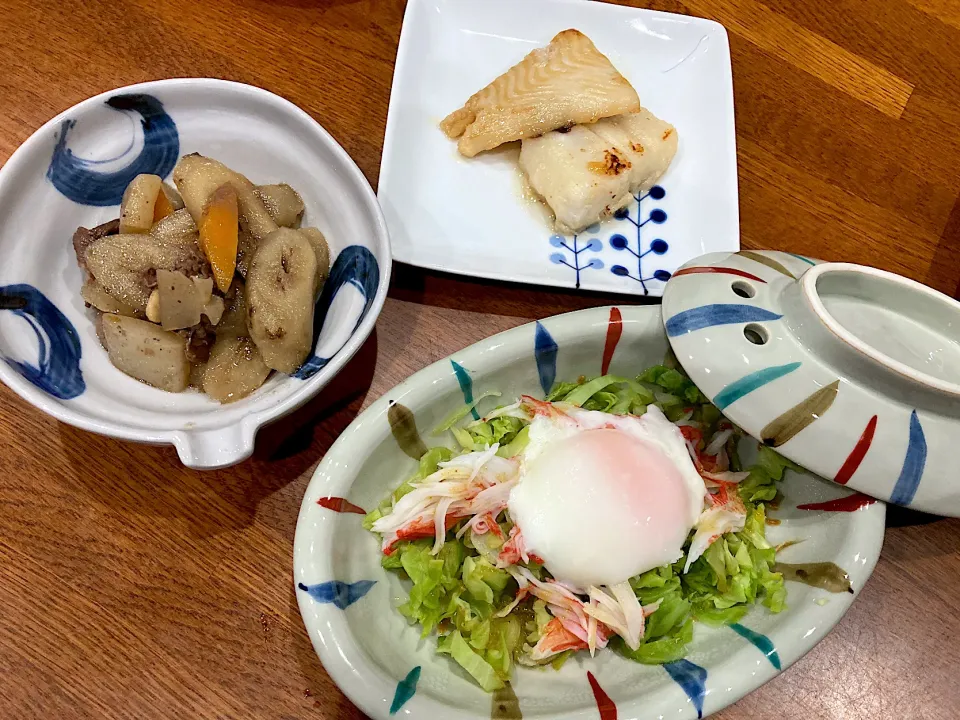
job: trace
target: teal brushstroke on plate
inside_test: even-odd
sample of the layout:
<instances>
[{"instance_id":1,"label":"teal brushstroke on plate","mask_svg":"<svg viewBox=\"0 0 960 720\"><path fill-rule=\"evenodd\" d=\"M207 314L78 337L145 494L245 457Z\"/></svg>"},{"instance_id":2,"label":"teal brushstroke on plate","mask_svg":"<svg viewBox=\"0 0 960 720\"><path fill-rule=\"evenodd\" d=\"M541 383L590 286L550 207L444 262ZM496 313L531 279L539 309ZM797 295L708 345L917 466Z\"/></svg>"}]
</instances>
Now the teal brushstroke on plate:
<instances>
[{"instance_id":1,"label":"teal brushstroke on plate","mask_svg":"<svg viewBox=\"0 0 960 720\"><path fill-rule=\"evenodd\" d=\"M776 649L772 641L765 635L750 629L738 623L729 626L733 631L751 643L761 651L777 671L781 670L781 662Z\"/></svg>"},{"instance_id":2,"label":"teal brushstroke on plate","mask_svg":"<svg viewBox=\"0 0 960 720\"><path fill-rule=\"evenodd\" d=\"M775 380L792 372L801 366L800 361L788 364L764 368L751 373L728 385L716 395L713 402L721 411L746 395Z\"/></svg>"},{"instance_id":3,"label":"teal brushstroke on plate","mask_svg":"<svg viewBox=\"0 0 960 720\"><path fill-rule=\"evenodd\" d=\"M421 672L421 666L416 666L409 672L405 678L398 683L391 706L389 711L391 715L395 714L413 697L416 691Z\"/></svg>"},{"instance_id":4,"label":"teal brushstroke on plate","mask_svg":"<svg viewBox=\"0 0 960 720\"><path fill-rule=\"evenodd\" d=\"M469 373L464 367L455 361L451 360L451 364L453 368L462 392L466 404L471 405L474 401L472 382ZM480 420L480 415L475 407L470 410L472 415L475 420Z\"/></svg>"},{"instance_id":5,"label":"teal brushstroke on plate","mask_svg":"<svg viewBox=\"0 0 960 720\"><path fill-rule=\"evenodd\" d=\"M816 263L812 260L799 254L791 253L786 253L793 257L798 259L815 267Z\"/></svg>"}]
</instances>

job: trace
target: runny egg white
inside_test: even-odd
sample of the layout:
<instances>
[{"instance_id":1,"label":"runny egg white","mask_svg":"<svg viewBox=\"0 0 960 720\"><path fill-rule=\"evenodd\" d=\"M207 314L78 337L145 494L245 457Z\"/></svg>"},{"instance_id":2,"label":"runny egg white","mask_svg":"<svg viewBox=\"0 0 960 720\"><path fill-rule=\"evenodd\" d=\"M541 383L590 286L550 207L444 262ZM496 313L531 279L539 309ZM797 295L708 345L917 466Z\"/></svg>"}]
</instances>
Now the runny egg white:
<instances>
[{"instance_id":1,"label":"runny egg white","mask_svg":"<svg viewBox=\"0 0 960 720\"><path fill-rule=\"evenodd\" d=\"M522 456L519 484L511 492L508 507L512 520L520 527L526 551L538 556L556 579L582 588L620 583L640 573L675 561L682 555L682 545L702 511L706 488L690 457L681 432L652 404L642 417L622 416L567 407L560 411L538 414L529 427L529 443Z\"/></svg>"}]
</instances>

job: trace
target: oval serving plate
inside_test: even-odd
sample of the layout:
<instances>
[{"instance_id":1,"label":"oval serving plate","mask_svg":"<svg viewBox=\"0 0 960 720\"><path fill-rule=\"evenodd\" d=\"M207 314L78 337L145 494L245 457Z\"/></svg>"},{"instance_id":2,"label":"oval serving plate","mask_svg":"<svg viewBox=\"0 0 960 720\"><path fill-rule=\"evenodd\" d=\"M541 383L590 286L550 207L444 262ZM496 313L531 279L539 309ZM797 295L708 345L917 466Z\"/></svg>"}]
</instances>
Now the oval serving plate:
<instances>
[{"instance_id":1,"label":"oval serving plate","mask_svg":"<svg viewBox=\"0 0 960 720\"><path fill-rule=\"evenodd\" d=\"M27 401L65 423L110 436L154 444L174 444L186 466L211 469L238 463L252 453L258 427L295 409L317 393L347 362L371 332L386 296L391 267L389 239L380 208L367 180L340 145L307 113L275 94L249 85L213 79L172 79L119 88L81 102L49 121L20 146L0 171L0 312L0 353L0 379ZM304 226L319 227L329 242L332 269L316 310L314 353L294 376L274 374L257 392L225 406L197 392L170 393L145 385L115 369L98 341L92 315L79 295L83 278L70 240L78 225L90 228L117 217L123 189L139 172L168 176L179 157L196 151L216 158L260 184L287 182L299 191L305 203Z\"/></svg>"},{"instance_id":2,"label":"oval serving plate","mask_svg":"<svg viewBox=\"0 0 960 720\"><path fill-rule=\"evenodd\" d=\"M394 608L405 600L406 588L397 575L381 569L378 538L361 528L362 515L415 470L416 433L428 444L439 444L428 432L473 393L499 389L503 403L524 392L541 397L554 381L607 372L629 376L661 361L668 347L658 307L596 308L554 317L493 336L423 370L388 392L355 420L324 457L307 488L299 514L294 551L294 573L300 610L313 645L330 675L352 701L373 718L400 716L446 720L535 717L592 720L616 707L621 717L699 718L723 708L764 683L809 651L841 618L873 571L883 540L885 507L815 477L790 473L783 482L784 502L775 514L783 523L767 528L772 543L803 539L803 543L783 550L780 561L793 563L833 561L849 572L853 592L833 594L798 583L788 583L788 609L776 616L756 607L735 627L714 629L698 624L690 656L668 666L642 666L605 651L593 659L581 652L559 671L518 669L509 688L495 696L484 693L449 658L435 654L435 638L424 639Z\"/></svg>"}]
</instances>

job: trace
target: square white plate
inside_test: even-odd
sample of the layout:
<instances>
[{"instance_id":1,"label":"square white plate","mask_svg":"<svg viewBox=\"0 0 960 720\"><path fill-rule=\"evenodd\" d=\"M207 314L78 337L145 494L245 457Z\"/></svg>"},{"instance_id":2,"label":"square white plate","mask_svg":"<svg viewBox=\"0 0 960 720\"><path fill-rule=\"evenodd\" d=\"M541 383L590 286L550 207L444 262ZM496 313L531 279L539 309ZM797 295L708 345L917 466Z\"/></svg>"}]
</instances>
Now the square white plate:
<instances>
[{"instance_id":1,"label":"square white plate","mask_svg":"<svg viewBox=\"0 0 960 720\"><path fill-rule=\"evenodd\" d=\"M704 19L580 0L409 0L402 29L385 136L378 195L386 217L396 260L432 269L493 279L612 292L660 295L667 275L689 260L706 252L739 250L739 224L732 79L728 39L723 26ZM471 159L463 158L437 125L447 114L461 106L467 98L559 32L572 27L586 34L638 91L642 105L677 127L680 141L677 155L655 191L629 206L629 218L607 220L575 237L558 237L550 227L548 213L540 204L524 198L515 147L488 152Z\"/></svg>"}]
</instances>

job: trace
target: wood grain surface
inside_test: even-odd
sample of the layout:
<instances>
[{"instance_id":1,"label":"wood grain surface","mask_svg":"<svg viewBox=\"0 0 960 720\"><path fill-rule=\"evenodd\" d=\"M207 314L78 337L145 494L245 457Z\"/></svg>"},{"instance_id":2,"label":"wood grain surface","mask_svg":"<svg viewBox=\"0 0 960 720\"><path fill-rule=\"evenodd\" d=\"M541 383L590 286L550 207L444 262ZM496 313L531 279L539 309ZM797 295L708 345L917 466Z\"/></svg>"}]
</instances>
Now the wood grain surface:
<instances>
[{"instance_id":1,"label":"wood grain surface","mask_svg":"<svg viewBox=\"0 0 960 720\"><path fill-rule=\"evenodd\" d=\"M40 414L3 387L0 394L0 718L362 718L332 683L314 654L297 611L291 575L292 541L299 502L312 471L332 442L360 410L409 374L495 332L548 315L612 302L612 297L548 291L456 278L399 266L376 332L341 377L308 407L262 432L254 459L230 470L202 474L181 468L173 448L146 447L87 434ZM743 245L871 264L911 276L951 295L960 293L960 8L955 0L687 0L657 0L651 7L718 19L730 32L735 87ZM314 116L339 140L376 187L393 66L404 8L401 0L0 0L0 161L47 119L90 95L131 83L174 76L212 76L253 83L285 96ZM960 522L891 510L883 555L870 582L841 624L804 659L759 690L717 715L724 720L926 720L960 718L960 611Z\"/></svg>"}]
</instances>

